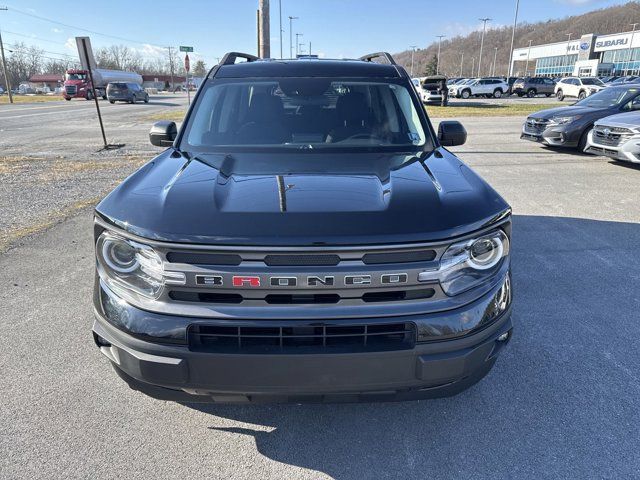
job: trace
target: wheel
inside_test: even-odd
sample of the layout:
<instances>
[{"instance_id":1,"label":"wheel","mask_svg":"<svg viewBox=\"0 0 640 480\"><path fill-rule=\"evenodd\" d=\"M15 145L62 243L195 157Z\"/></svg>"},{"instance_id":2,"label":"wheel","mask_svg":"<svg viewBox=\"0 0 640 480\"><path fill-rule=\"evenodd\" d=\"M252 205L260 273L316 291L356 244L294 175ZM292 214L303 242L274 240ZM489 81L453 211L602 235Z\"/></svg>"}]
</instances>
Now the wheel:
<instances>
[{"instance_id":1,"label":"wheel","mask_svg":"<svg viewBox=\"0 0 640 480\"><path fill-rule=\"evenodd\" d=\"M148 93L145 97L144 102L145 103L149 103L149 97Z\"/></svg>"},{"instance_id":2,"label":"wheel","mask_svg":"<svg viewBox=\"0 0 640 480\"><path fill-rule=\"evenodd\" d=\"M551 97L552 94L551 93L547 93L544 95L548 98Z\"/></svg>"},{"instance_id":3,"label":"wheel","mask_svg":"<svg viewBox=\"0 0 640 480\"><path fill-rule=\"evenodd\" d=\"M503 93L501 89L498 88L494 90L493 95L494 98L501 98Z\"/></svg>"},{"instance_id":4,"label":"wheel","mask_svg":"<svg viewBox=\"0 0 640 480\"><path fill-rule=\"evenodd\" d=\"M103 100L107 100L107 98L108 98L106 94L105 93L102 97Z\"/></svg>"},{"instance_id":5,"label":"wheel","mask_svg":"<svg viewBox=\"0 0 640 480\"><path fill-rule=\"evenodd\" d=\"M69 97L65 97L65 100L69 101L72 99Z\"/></svg>"},{"instance_id":6,"label":"wheel","mask_svg":"<svg viewBox=\"0 0 640 480\"><path fill-rule=\"evenodd\" d=\"M522 96L523 98L524 94L519 92L518 94L517 92L517 96L521 98Z\"/></svg>"},{"instance_id":7,"label":"wheel","mask_svg":"<svg viewBox=\"0 0 640 480\"><path fill-rule=\"evenodd\" d=\"M527 97L531 98L535 97L537 93L535 89L532 88L527 91Z\"/></svg>"},{"instance_id":8,"label":"wheel","mask_svg":"<svg viewBox=\"0 0 640 480\"><path fill-rule=\"evenodd\" d=\"M578 97L579 100L583 100L587 96L585 91L580 91Z\"/></svg>"},{"instance_id":9,"label":"wheel","mask_svg":"<svg viewBox=\"0 0 640 480\"><path fill-rule=\"evenodd\" d=\"M87 101L91 100L93 99L93 95L91 90L88 90L86 94L86 97L85 97Z\"/></svg>"},{"instance_id":10,"label":"wheel","mask_svg":"<svg viewBox=\"0 0 640 480\"><path fill-rule=\"evenodd\" d=\"M461 93L461 97L464 99L469 99L471 95L469 90L463 90Z\"/></svg>"},{"instance_id":11,"label":"wheel","mask_svg":"<svg viewBox=\"0 0 640 480\"><path fill-rule=\"evenodd\" d=\"M115 104L115 100L109 100L110 105L111 104Z\"/></svg>"},{"instance_id":12,"label":"wheel","mask_svg":"<svg viewBox=\"0 0 640 480\"><path fill-rule=\"evenodd\" d=\"M136 95L133 95L131 99L131 103L130 101L131 104L135 104L137 100Z\"/></svg>"},{"instance_id":13,"label":"wheel","mask_svg":"<svg viewBox=\"0 0 640 480\"><path fill-rule=\"evenodd\" d=\"M563 101L564 97L563 91L560 88L556 93L556 97L558 101Z\"/></svg>"}]
</instances>

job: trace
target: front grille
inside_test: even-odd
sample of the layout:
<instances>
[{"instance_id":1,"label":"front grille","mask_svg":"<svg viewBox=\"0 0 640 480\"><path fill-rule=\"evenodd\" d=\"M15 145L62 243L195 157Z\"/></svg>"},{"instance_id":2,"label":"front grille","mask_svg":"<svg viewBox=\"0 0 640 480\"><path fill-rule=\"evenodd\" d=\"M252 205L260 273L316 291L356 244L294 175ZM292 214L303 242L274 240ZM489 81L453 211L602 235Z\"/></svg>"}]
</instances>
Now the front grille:
<instances>
[{"instance_id":1,"label":"front grille","mask_svg":"<svg viewBox=\"0 0 640 480\"><path fill-rule=\"evenodd\" d=\"M205 292L199 291L171 290L169 294L170 299L180 302L203 303L239 304L245 302L263 302L269 305L294 305L333 304L348 300L357 300L367 303L404 301L413 300L424 300L432 298L436 293L434 288L427 287L414 289L366 292L358 295L344 291L340 294L332 293L267 293L263 289L262 293L250 294Z\"/></svg>"},{"instance_id":2,"label":"front grille","mask_svg":"<svg viewBox=\"0 0 640 480\"><path fill-rule=\"evenodd\" d=\"M415 324L409 322L405 323L392 323L357 325L285 326L251 327L247 326L226 326L199 324L192 324L187 331L190 351L214 353L241 353L245 354L256 353L288 353L292 354L303 353L327 353L385 351L411 349L415 346L416 332Z\"/></svg>"},{"instance_id":3,"label":"front grille","mask_svg":"<svg viewBox=\"0 0 640 480\"><path fill-rule=\"evenodd\" d=\"M77 86L75 85L71 85L73 86L65 86L65 92L69 95L75 95L77 92Z\"/></svg>"},{"instance_id":4,"label":"front grille","mask_svg":"<svg viewBox=\"0 0 640 480\"><path fill-rule=\"evenodd\" d=\"M619 146L633 136L633 132L629 129L618 127L608 127L603 125L595 127L593 133L593 141L597 144L607 146Z\"/></svg>"},{"instance_id":5,"label":"front grille","mask_svg":"<svg viewBox=\"0 0 640 480\"><path fill-rule=\"evenodd\" d=\"M547 128L549 121L544 119L528 118L525 123L524 128L525 133L536 135L540 135Z\"/></svg>"},{"instance_id":6,"label":"front grille","mask_svg":"<svg viewBox=\"0 0 640 480\"><path fill-rule=\"evenodd\" d=\"M264 263L269 266L336 266L340 261L340 257L337 255L281 255L271 254L264 257Z\"/></svg>"}]
</instances>

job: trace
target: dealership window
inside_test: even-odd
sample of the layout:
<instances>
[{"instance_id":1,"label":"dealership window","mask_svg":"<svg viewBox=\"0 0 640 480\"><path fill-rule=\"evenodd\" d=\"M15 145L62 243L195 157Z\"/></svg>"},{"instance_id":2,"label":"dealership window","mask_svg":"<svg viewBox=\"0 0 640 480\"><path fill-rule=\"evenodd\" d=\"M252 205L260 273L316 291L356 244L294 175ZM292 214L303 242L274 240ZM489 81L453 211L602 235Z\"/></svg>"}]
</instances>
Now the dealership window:
<instances>
[{"instance_id":1,"label":"dealership window","mask_svg":"<svg viewBox=\"0 0 640 480\"><path fill-rule=\"evenodd\" d=\"M575 64L578 58L578 54L573 54L571 55L565 55L541 58L536 61L535 75L556 76L561 76L572 75Z\"/></svg>"},{"instance_id":2,"label":"dealership window","mask_svg":"<svg viewBox=\"0 0 640 480\"><path fill-rule=\"evenodd\" d=\"M640 48L634 48L632 49L611 50L603 52L602 59L602 63L613 63L616 74L621 75L625 75L640 74Z\"/></svg>"}]
</instances>

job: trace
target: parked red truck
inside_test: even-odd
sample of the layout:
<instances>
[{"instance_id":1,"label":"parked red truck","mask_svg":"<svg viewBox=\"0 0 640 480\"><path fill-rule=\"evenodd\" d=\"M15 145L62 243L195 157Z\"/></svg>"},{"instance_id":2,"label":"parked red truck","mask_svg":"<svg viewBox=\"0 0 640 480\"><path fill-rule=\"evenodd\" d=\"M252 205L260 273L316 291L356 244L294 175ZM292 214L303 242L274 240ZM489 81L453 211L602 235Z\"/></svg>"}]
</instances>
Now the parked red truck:
<instances>
[{"instance_id":1,"label":"parked red truck","mask_svg":"<svg viewBox=\"0 0 640 480\"><path fill-rule=\"evenodd\" d=\"M66 71L64 84L63 97L68 101L74 98L84 98L90 101L93 97L90 75L88 70L78 69L70 69ZM119 82L136 83L142 86L142 78L139 74L132 72L102 69L93 69L92 73L95 84L96 95L106 100L106 88L109 82Z\"/></svg>"}]
</instances>

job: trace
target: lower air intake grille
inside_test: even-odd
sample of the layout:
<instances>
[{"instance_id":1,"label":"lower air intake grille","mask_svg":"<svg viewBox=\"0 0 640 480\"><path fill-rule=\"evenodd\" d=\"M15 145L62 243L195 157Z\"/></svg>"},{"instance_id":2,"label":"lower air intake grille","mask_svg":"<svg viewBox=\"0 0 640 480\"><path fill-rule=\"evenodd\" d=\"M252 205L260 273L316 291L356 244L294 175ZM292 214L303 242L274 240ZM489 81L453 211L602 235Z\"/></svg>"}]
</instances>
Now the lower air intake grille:
<instances>
[{"instance_id":1,"label":"lower air intake grille","mask_svg":"<svg viewBox=\"0 0 640 480\"><path fill-rule=\"evenodd\" d=\"M334 266L339 264L341 258L337 255L330 255L326 254L316 255L299 255L277 254L266 255L264 261L267 266Z\"/></svg>"},{"instance_id":2,"label":"lower air intake grille","mask_svg":"<svg viewBox=\"0 0 640 480\"><path fill-rule=\"evenodd\" d=\"M188 330L189 350L213 353L241 353L245 354L256 353L290 353L294 354L311 353L336 353L402 350L414 348L416 334L415 325L411 322L362 325L294 326L259 327L200 325L191 325Z\"/></svg>"}]
</instances>

